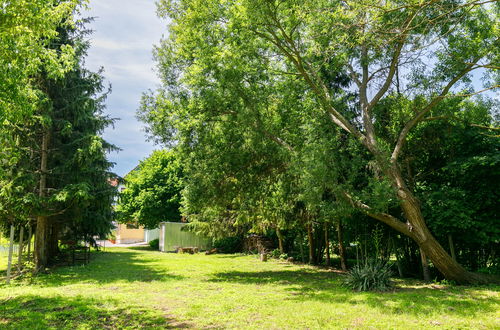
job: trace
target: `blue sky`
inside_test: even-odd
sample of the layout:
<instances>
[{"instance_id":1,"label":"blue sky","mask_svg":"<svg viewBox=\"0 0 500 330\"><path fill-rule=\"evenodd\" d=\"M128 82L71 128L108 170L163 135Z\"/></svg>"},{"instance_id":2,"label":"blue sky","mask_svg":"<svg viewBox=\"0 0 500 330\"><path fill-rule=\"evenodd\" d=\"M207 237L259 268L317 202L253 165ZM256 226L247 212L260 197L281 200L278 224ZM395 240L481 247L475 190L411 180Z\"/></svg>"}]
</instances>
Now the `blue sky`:
<instances>
[{"instance_id":1,"label":"blue sky","mask_svg":"<svg viewBox=\"0 0 500 330\"><path fill-rule=\"evenodd\" d=\"M107 100L107 113L112 117L122 119L117 121L114 129L108 128L103 135L105 139L123 149L118 153L109 154L109 159L117 164L113 171L120 175L124 175L136 166L140 160L148 156L154 149L153 143L146 142L142 129L143 124L136 120L135 113L139 105L142 93L150 89L155 89L160 82L154 71L155 65L152 56L153 45L158 44L163 34L166 30L166 23L157 17L155 11L156 7L153 0L90 0L90 10L83 15L96 18L89 26L94 32L91 37L91 45L86 62L87 68L94 71L103 66L105 79L112 85L112 91Z\"/></svg>"}]
</instances>

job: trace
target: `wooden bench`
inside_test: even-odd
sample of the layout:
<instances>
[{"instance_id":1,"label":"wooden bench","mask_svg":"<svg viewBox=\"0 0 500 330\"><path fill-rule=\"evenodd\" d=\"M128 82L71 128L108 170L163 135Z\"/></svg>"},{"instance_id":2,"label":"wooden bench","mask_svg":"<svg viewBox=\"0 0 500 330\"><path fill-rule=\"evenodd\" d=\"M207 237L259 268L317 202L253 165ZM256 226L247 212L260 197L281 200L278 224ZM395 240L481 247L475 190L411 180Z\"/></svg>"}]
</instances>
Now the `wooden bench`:
<instances>
[{"instance_id":1,"label":"wooden bench","mask_svg":"<svg viewBox=\"0 0 500 330\"><path fill-rule=\"evenodd\" d=\"M72 241L70 240L68 241L61 241L61 244L66 245L70 251L71 257L71 261L72 265L75 265L75 261L83 261L85 265L89 263L90 255L90 245L88 246L82 246L78 245L76 241ZM78 252L83 252L83 256L81 253Z\"/></svg>"}]
</instances>

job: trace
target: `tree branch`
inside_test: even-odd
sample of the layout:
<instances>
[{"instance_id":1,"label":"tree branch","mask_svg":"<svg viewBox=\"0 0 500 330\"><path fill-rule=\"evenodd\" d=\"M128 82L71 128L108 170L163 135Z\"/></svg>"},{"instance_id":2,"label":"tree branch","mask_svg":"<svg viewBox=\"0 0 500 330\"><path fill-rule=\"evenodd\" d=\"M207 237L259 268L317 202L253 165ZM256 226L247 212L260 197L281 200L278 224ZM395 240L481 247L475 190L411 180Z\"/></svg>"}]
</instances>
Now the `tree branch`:
<instances>
[{"instance_id":1,"label":"tree branch","mask_svg":"<svg viewBox=\"0 0 500 330\"><path fill-rule=\"evenodd\" d=\"M268 28L267 31L270 35L261 32L254 29L251 30L261 37L269 41L277 47L294 65L300 74L310 86L319 98L325 109L329 114L332 121L341 128L360 139L364 143L366 143L366 137L352 125L331 105L331 101L326 86L321 83L321 87L316 84L307 70L297 50L296 51L292 45L283 44L283 42L272 29ZM285 40L290 38L284 36ZM316 79L320 82L322 80Z\"/></svg>"},{"instance_id":2,"label":"tree branch","mask_svg":"<svg viewBox=\"0 0 500 330\"><path fill-rule=\"evenodd\" d=\"M391 157L391 163L395 163L399 155L406 140L406 138L409 132L416 124L422 120L426 113L427 113L433 108L444 98L445 98L451 88L461 79L468 73L474 69L474 66L480 58L476 58L478 59L473 63L471 63L454 78L445 86L440 94L434 98L432 100L429 104L408 122L402 130L399 136Z\"/></svg>"},{"instance_id":3,"label":"tree branch","mask_svg":"<svg viewBox=\"0 0 500 330\"><path fill-rule=\"evenodd\" d=\"M410 226L405 223L401 221L397 218L389 214L381 212L376 212L369 206L355 199L349 194L344 192L344 195L353 206L358 209L365 213L365 214L386 224L392 228L410 237L413 237L413 233Z\"/></svg>"},{"instance_id":4,"label":"tree branch","mask_svg":"<svg viewBox=\"0 0 500 330\"><path fill-rule=\"evenodd\" d=\"M390 66L389 67L389 71L386 79L383 85L378 92L374 97L369 103L365 111L369 113L378 102L383 96L385 94L392 83L393 78L397 70L398 62L399 64L399 59L402 49L405 44L407 38L407 34L406 29L410 26L419 11L417 10L409 17L407 21L403 30L404 32L401 34L400 39L397 43L396 49L392 57Z\"/></svg>"}]
</instances>

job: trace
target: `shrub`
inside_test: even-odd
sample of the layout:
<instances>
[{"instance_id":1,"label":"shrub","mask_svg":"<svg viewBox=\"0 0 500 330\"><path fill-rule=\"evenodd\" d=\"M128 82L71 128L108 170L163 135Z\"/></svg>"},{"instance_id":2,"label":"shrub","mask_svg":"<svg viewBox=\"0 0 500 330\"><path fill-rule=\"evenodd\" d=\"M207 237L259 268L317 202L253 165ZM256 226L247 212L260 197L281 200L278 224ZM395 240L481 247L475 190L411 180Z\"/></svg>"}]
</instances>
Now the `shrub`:
<instances>
[{"instance_id":1,"label":"shrub","mask_svg":"<svg viewBox=\"0 0 500 330\"><path fill-rule=\"evenodd\" d=\"M493 275L500 275L500 264L495 264L497 265L490 265L489 267L485 267L478 270L479 273L481 273Z\"/></svg>"},{"instance_id":2,"label":"shrub","mask_svg":"<svg viewBox=\"0 0 500 330\"><path fill-rule=\"evenodd\" d=\"M392 285L390 278L392 274L389 264L379 260L372 259L365 262L366 263L356 265L347 275L344 284L351 289L359 291L370 291L374 290L379 291L384 291L389 289Z\"/></svg>"},{"instance_id":3,"label":"shrub","mask_svg":"<svg viewBox=\"0 0 500 330\"><path fill-rule=\"evenodd\" d=\"M159 250L159 239L154 239L149 242L150 247L155 250Z\"/></svg>"},{"instance_id":4,"label":"shrub","mask_svg":"<svg viewBox=\"0 0 500 330\"><path fill-rule=\"evenodd\" d=\"M269 253L270 257L277 259L285 260L289 258L288 254L284 253L282 254L279 249L274 249Z\"/></svg>"},{"instance_id":5,"label":"shrub","mask_svg":"<svg viewBox=\"0 0 500 330\"><path fill-rule=\"evenodd\" d=\"M275 249L273 250L269 253L270 257L278 259L279 258L281 253L279 249Z\"/></svg>"},{"instance_id":6,"label":"shrub","mask_svg":"<svg viewBox=\"0 0 500 330\"><path fill-rule=\"evenodd\" d=\"M224 253L237 253L242 251L243 247L243 241L241 237L240 236L236 236L234 237L227 237L220 239L216 240L213 245L219 252Z\"/></svg>"}]
</instances>

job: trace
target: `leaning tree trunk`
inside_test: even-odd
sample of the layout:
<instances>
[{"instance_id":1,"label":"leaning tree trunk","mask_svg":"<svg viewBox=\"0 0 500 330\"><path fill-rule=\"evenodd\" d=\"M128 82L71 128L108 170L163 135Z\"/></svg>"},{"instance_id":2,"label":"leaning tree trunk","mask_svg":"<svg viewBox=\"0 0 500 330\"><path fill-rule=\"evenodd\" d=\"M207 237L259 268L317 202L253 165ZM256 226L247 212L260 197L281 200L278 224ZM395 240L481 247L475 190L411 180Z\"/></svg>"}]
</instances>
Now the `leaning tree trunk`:
<instances>
[{"instance_id":1,"label":"leaning tree trunk","mask_svg":"<svg viewBox=\"0 0 500 330\"><path fill-rule=\"evenodd\" d=\"M37 215L35 238L36 236L34 251L36 268L35 269L35 273L47 266L49 258L49 218L44 215ZM46 188L48 164L48 157L49 133L47 130L43 132L42 142L40 167L39 196L42 198L46 196Z\"/></svg>"},{"instance_id":2,"label":"leaning tree trunk","mask_svg":"<svg viewBox=\"0 0 500 330\"><path fill-rule=\"evenodd\" d=\"M13 224L12 223L10 230L10 237L9 241L7 269L6 282L8 284L10 284L11 271L13 254L14 236L15 232L15 228Z\"/></svg>"},{"instance_id":3,"label":"leaning tree trunk","mask_svg":"<svg viewBox=\"0 0 500 330\"><path fill-rule=\"evenodd\" d=\"M390 173L392 178L398 189L397 193L399 198L401 207L407 221L406 227L402 232L400 225L394 228L411 237L439 271L443 274L446 279L455 281L462 284L473 283L484 283L488 280L484 277L467 271L451 257L434 237L428 228L421 212L421 208L419 203L415 196L406 187L400 173L393 168Z\"/></svg>"}]
</instances>

